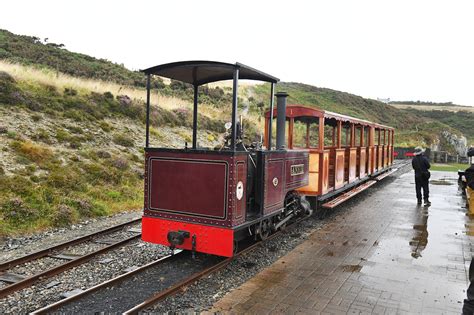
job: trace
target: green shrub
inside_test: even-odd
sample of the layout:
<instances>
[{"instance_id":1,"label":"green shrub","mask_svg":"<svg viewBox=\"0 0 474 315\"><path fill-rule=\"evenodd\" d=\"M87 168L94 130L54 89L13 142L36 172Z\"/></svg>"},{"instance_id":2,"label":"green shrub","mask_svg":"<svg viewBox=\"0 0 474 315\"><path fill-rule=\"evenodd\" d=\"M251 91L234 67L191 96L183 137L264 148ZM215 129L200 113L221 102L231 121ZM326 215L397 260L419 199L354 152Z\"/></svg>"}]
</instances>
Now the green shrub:
<instances>
[{"instance_id":1,"label":"green shrub","mask_svg":"<svg viewBox=\"0 0 474 315\"><path fill-rule=\"evenodd\" d=\"M111 158L111 154L109 152L101 150L100 150L96 152L96 155L100 158L104 159L108 159Z\"/></svg>"},{"instance_id":2,"label":"green shrub","mask_svg":"<svg viewBox=\"0 0 474 315\"><path fill-rule=\"evenodd\" d=\"M77 126L71 126L73 125L66 127L73 133L78 134L82 134L84 133L81 127Z\"/></svg>"},{"instance_id":3,"label":"green shrub","mask_svg":"<svg viewBox=\"0 0 474 315\"><path fill-rule=\"evenodd\" d=\"M71 138L71 134L67 131L63 129L57 129L56 132L56 139L60 142L66 142L70 140Z\"/></svg>"},{"instance_id":4,"label":"green shrub","mask_svg":"<svg viewBox=\"0 0 474 315\"><path fill-rule=\"evenodd\" d=\"M42 118L42 116L38 114L35 114L31 116L33 121L36 122L40 121Z\"/></svg>"},{"instance_id":5,"label":"green shrub","mask_svg":"<svg viewBox=\"0 0 474 315\"><path fill-rule=\"evenodd\" d=\"M53 218L53 222L54 226L58 227L62 227L70 225L73 221L73 213L72 209L68 206L63 204L60 204L57 208Z\"/></svg>"},{"instance_id":6,"label":"green shrub","mask_svg":"<svg viewBox=\"0 0 474 315\"><path fill-rule=\"evenodd\" d=\"M112 165L116 168L120 170L124 170L128 169L129 166L128 161L124 159L119 157L120 158L116 158L111 161Z\"/></svg>"},{"instance_id":7,"label":"green shrub","mask_svg":"<svg viewBox=\"0 0 474 315\"><path fill-rule=\"evenodd\" d=\"M16 197L9 200L4 203L1 207L1 213L4 219L13 223L18 224L23 224L30 221L34 220L37 216L37 212L34 210L27 207L21 198Z\"/></svg>"},{"instance_id":8,"label":"green shrub","mask_svg":"<svg viewBox=\"0 0 474 315\"><path fill-rule=\"evenodd\" d=\"M64 95L69 96L75 96L77 95L77 91L75 89L71 88L65 88L64 91Z\"/></svg>"},{"instance_id":9,"label":"green shrub","mask_svg":"<svg viewBox=\"0 0 474 315\"><path fill-rule=\"evenodd\" d=\"M38 128L36 131L35 135L32 136L32 139L36 141L40 141L45 143L48 144L52 144L52 141L51 141L49 132L45 130L42 128Z\"/></svg>"},{"instance_id":10,"label":"green shrub","mask_svg":"<svg viewBox=\"0 0 474 315\"><path fill-rule=\"evenodd\" d=\"M116 134L115 136L114 134L113 140L115 143L121 145L125 147L130 147L134 146L134 142L132 138L129 136L125 134Z\"/></svg>"},{"instance_id":11,"label":"green shrub","mask_svg":"<svg viewBox=\"0 0 474 315\"><path fill-rule=\"evenodd\" d=\"M99 124L100 127L103 131L108 132L109 132L114 129L113 128L111 125L104 121L101 121Z\"/></svg>"}]
</instances>

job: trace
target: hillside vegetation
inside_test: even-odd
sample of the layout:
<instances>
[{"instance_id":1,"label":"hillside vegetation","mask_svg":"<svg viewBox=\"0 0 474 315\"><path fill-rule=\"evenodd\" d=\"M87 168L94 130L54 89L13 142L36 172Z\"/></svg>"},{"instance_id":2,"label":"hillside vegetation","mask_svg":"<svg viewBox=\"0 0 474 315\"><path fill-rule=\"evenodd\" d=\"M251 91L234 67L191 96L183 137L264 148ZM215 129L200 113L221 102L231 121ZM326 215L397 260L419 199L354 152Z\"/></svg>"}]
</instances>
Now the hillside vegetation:
<instances>
[{"instance_id":1,"label":"hillside vegetation","mask_svg":"<svg viewBox=\"0 0 474 315\"><path fill-rule=\"evenodd\" d=\"M127 95L86 90L87 82L77 81L67 87L60 77L56 80L53 74L45 84L42 76L51 74L0 62L0 69L17 69L10 72L0 71L0 236L29 231L52 226L64 226L85 217L109 214L126 209L139 209L143 202L143 153L145 106L141 99L132 98ZM191 140L192 115L185 100L161 97L167 108L152 106L151 124L160 128L151 128L151 140L153 146L182 147ZM224 131L224 121L200 114L198 121L201 128L199 143L205 146L216 146L219 135ZM212 105L204 113L213 114Z\"/></svg>"}]
</instances>

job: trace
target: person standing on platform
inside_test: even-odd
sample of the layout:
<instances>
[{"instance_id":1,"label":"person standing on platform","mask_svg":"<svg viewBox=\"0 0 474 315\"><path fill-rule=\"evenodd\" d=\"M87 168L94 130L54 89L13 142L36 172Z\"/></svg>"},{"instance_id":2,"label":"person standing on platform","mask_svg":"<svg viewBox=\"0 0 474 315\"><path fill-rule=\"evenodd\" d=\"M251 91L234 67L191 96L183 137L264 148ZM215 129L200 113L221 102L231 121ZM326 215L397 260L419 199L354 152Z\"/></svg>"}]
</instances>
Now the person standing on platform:
<instances>
[{"instance_id":1,"label":"person standing on platform","mask_svg":"<svg viewBox=\"0 0 474 315\"><path fill-rule=\"evenodd\" d=\"M474 214L474 147L471 147L468 152L468 157L470 158L471 162L471 166L465 170L466 186L466 195L469 201L469 212L470 214Z\"/></svg>"},{"instance_id":2,"label":"person standing on platform","mask_svg":"<svg viewBox=\"0 0 474 315\"><path fill-rule=\"evenodd\" d=\"M429 200L429 182L430 174L429 170L431 166L427 158L423 154L425 150L420 147L416 147L414 152L414 156L412 160L412 166L415 172L415 181L417 202L418 206L422 204L422 189L423 191L423 195L424 205L428 206L432 204Z\"/></svg>"}]
</instances>

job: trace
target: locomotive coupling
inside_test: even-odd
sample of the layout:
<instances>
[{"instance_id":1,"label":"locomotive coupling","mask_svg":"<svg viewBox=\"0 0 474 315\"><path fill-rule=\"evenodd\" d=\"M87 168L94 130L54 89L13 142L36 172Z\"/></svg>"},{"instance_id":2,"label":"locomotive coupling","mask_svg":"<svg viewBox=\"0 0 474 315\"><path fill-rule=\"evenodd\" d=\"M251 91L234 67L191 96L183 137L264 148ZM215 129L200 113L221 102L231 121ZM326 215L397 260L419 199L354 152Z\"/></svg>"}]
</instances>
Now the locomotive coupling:
<instances>
[{"instance_id":1,"label":"locomotive coupling","mask_svg":"<svg viewBox=\"0 0 474 315\"><path fill-rule=\"evenodd\" d=\"M190 233L186 231L171 231L167 233L167 238L169 242L172 246L181 245L183 244L185 239L190 237Z\"/></svg>"}]
</instances>

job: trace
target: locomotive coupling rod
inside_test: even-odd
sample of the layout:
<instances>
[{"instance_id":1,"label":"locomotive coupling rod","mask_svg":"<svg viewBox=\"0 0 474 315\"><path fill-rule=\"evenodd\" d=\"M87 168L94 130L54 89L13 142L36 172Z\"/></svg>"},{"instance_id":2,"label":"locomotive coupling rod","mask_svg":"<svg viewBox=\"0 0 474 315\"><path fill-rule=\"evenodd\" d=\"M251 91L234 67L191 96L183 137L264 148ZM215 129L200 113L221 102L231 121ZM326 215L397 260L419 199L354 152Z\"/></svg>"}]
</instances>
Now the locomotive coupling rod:
<instances>
[{"instance_id":1,"label":"locomotive coupling rod","mask_svg":"<svg viewBox=\"0 0 474 315\"><path fill-rule=\"evenodd\" d=\"M295 214L291 214L281 221L275 226L275 230L277 230L284 224L289 220L295 216Z\"/></svg>"}]
</instances>

